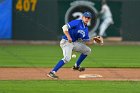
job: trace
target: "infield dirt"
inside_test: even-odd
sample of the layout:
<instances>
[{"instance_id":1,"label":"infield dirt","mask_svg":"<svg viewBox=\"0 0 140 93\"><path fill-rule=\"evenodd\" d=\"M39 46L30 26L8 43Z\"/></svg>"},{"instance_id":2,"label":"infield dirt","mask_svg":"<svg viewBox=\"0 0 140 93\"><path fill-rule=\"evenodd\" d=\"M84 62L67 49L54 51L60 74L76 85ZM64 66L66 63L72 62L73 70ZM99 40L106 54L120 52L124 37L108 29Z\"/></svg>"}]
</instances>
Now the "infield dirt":
<instances>
[{"instance_id":1,"label":"infield dirt","mask_svg":"<svg viewBox=\"0 0 140 93\"><path fill-rule=\"evenodd\" d=\"M61 68L57 74L59 76L60 80L125 80L140 81L140 68L85 68L87 69L83 72L74 71L70 68L62 68L62 70ZM0 80L50 80L49 76L48 78L47 76L47 72L48 74L51 69L52 68L0 68ZM82 79L78 76L82 74L98 74L103 76L104 77L92 78L86 78Z\"/></svg>"}]
</instances>

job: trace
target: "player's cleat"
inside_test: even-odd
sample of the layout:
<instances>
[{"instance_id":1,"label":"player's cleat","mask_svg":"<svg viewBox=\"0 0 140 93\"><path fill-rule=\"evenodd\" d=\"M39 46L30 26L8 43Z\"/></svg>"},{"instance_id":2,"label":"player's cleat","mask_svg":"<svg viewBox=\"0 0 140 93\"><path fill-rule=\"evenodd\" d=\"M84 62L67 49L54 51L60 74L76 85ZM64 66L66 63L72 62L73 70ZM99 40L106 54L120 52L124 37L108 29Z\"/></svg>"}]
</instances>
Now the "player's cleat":
<instances>
[{"instance_id":1,"label":"player's cleat","mask_svg":"<svg viewBox=\"0 0 140 93\"><path fill-rule=\"evenodd\" d=\"M58 79L59 77L54 74L55 73L51 72L47 74L47 76L53 79Z\"/></svg>"},{"instance_id":2,"label":"player's cleat","mask_svg":"<svg viewBox=\"0 0 140 93\"><path fill-rule=\"evenodd\" d=\"M85 68L83 67L77 67L73 66L72 68L73 70L77 70L81 72L81 71L85 71Z\"/></svg>"}]
</instances>

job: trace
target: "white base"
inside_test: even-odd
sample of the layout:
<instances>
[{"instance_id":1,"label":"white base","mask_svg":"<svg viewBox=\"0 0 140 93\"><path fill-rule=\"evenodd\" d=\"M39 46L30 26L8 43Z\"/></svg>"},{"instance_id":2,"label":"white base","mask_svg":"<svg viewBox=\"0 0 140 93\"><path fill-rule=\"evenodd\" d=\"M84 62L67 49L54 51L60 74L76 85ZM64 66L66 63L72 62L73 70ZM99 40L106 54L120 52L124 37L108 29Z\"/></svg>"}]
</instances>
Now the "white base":
<instances>
[{"instance_id":1,"label":"white base","mask_svg":"<svg viewBox=\"0 0 140 93\"><path fill-rule=\"evenodd\" d=\"M104 76L97 74L83 74L78 76L80 77L78 78L99 78Z\"/></svg>"}]
</instances>

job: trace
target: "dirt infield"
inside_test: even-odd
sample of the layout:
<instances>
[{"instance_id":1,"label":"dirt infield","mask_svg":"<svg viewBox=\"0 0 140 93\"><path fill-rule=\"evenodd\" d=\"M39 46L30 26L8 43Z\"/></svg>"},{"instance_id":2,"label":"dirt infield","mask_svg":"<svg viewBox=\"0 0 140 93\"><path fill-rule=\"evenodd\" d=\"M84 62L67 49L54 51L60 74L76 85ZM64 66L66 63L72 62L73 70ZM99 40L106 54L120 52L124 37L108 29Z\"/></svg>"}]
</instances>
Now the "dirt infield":
<instances>
[{"instance_id":1,"label":"dirt infield","mask_svg":"<svg viewBox=\"0 0 140 93\"><path fill-rule=\"evenodd\" d=\"M86 71L82 72L74 71L70 68L62 68L62 70L61 68L57 74L61 80L127 80L140 81L140 68L86 68ZM52 69L48 68L0 68L0 80L50 80L50 79L46 74ZM78 76L83 74L98 74L104 77L98 77L86 78L82 79Z\"/></svg>"}]
</instances>

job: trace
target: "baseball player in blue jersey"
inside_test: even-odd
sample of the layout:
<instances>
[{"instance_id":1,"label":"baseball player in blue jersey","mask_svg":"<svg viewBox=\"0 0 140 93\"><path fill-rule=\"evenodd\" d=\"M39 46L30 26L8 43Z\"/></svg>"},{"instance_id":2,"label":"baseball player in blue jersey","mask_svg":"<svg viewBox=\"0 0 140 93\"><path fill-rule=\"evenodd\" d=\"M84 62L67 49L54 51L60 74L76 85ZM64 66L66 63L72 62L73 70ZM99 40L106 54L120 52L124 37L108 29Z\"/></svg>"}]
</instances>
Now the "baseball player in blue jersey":
<instances>
[{"instance_id":1,"label":"baseball player in blue jersey","mask_svg":"<svg viewBox=\"0 0 140 93\"><path fill-rule=\"evenodd\" d=\"M87 56L88 55L90 54L91 50L87 45L93 44L94 43L94 39L89 39L87 23L91 20L92 16L90 12L84 12L82 18L83 19L78 20L74 20L66 24L62 27L64 33L64 37L63 35L61 42L60 40L60 45L63 51L63 56L64 56L56 65L47 75L52 78L54 79L58 79L58 76L56 76L56 72L66 63L68 63L71 59L72 51L80 52L81 54L77 61L73 67L73 70L82 71L86 70L84 69L86 68L80 67L80 66L83 61ZM81 41L83 42L79 42L79 40Z\"/></svg>"}]
</instances>

